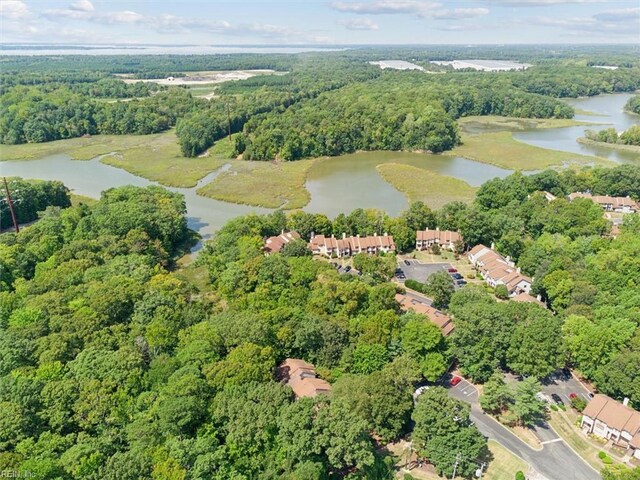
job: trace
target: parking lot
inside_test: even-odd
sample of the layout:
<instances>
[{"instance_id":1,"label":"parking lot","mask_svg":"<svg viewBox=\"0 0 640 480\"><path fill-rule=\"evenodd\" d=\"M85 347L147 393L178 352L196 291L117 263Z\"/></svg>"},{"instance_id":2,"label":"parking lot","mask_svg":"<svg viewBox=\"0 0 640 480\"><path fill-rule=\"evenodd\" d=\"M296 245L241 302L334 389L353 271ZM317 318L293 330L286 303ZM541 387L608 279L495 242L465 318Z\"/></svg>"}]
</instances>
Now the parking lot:
<instances>
[{"instance_id":1,"label":"parking lot","mask_svg":"<svg viewBox=\"0 0 640 480\"><path fill-rule=\"evenodd\" d=\"M423 264L413 259L407 259L408 265L405 264L405 260L399 260L398 265L403 271L407 279L410 279L424 283L431 274L451 268L451 264L447 263L427 264Z\"/></svg>"},{"instance_id":2,"label":"parking lot","mask_svg":"<svg viewBox=\"0 0 640 480\"><path fill-rule=\"evenodd\" d=\"M558 371L548 377L541 382L542 387L541 392L547 397L549 401L554 403L550 396L556 394L560 397L565 405L570 405L571 399L570 394L574 393L588 402L590 401L589 392L575 377L566 375L562 371ZM505 378L507 382L516 382L515 378L510 374L506 374Z\"/></svg>"}]
</instances>

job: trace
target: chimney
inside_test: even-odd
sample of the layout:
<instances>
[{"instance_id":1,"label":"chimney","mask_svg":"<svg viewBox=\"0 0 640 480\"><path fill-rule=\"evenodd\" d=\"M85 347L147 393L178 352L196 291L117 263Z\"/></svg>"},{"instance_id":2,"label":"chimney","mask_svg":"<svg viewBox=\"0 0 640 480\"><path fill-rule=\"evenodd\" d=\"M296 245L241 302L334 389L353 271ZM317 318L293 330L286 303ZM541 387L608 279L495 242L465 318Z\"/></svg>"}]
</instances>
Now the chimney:
<instances>
[{"instance_id":1,"label":"chimney","mask_svg":"<svg viewBox=\"0 0 640 480\"><path fill-rule=\"evenodd\" d=\"M313 230L310 235L311 240L313 240L315 236L315 234Z\"/></svg>"},{"instance_id":2,"label":"chimney","mask_svg":"<svg viewBox=\"0 0 640 480\"><path fill-rule=\"evenodd\" d=\"M491 242L490 250L491 248L491 250L495 250L495 243L493 242Z\"/></svg>"},{"instance_id":3,"label":"chimney","mask_svg":"<svg viewBox=\"0 0 640 480\"><path fill-rule=\"evenodd\" d=\"M437 226L436 229L436 231L439 231L439 226Z\"/></svg>"},{"instance_id":4,"label":"chimney","mask_svg":"<svg viewBox=\"0 0 640 480\"><path fill-rule=\"evenodd\" d=\"M342 237L344 239L346 239L346 232L343 232Z\"/></svg>"},{"instance_id":5,"label":"chimney","mask_svg":"<svg viewBox=\"0 0 640 480\"><path fill-rule=\"evenodd\" d=\"M626 406L628 406L629 402L629 398L627 397L625 397L623 401L623 405Z\"/></svg>"},{"instance_id":6,"label":"chimney","mask_svg":"<svg viewBox=\"0 0 640 480\"><path fill-rule=\"evenodd\" d=\"M521 272L521 268L519 267L518 266L516 270L519 275Z\"/></svg>"},{"instance_id":7,"label":"chimney","mask_svg":"<svg viewBox=\"0 0 640 480\"><path fill-rule=\"evenodd\" d=\"M372 236L377 237L377 232L374 232L374 235Z\"/></svg>"},{"instance_id":8,"label":"chimney","mask_svg":"<svg viewBox=\"0 0 640 480\"><path fill-rule=\"evenodd\" d=\"M384 232L384 236L387 237L388 235L388 233L386 232Z\"/></svg>"}]
</instances>

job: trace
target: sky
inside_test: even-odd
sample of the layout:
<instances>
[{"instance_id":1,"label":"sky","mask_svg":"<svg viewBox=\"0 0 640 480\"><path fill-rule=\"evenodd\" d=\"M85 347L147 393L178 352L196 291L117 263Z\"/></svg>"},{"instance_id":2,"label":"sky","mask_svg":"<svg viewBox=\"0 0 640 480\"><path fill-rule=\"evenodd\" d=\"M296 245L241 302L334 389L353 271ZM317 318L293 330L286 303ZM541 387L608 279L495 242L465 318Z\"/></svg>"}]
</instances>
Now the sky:
<instances>
[{"instance_id":1,"label":"sky","mask_svg":"<svg viewBox=\"0 0 640 480\"><path fill-rule=\"evenodd\" d=\"M177 1L105 0L0 0L0 43L81 44L246 45L443 44L601 43L640 43L640 0L321 0L259 1L181 0Z\"/></svg>"}]
</instances>

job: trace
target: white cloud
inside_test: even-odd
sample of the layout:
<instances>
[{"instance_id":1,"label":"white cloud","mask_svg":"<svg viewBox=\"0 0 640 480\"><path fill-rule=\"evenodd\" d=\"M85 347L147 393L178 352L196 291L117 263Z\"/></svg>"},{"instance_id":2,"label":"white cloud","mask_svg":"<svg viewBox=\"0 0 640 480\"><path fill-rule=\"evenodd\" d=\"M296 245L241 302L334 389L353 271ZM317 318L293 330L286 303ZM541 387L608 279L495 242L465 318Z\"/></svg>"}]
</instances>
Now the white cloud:
<instances>
[{"instance_id":1,"label":"white cloud","mask_svg":"<svg viewBox=\"0 0 640 480\"><path fill-rule=\"evenodd\" d=\"M368 2L352 2L336 1L331 4L332 8L341 12L360 14L370 14L374 15L393 14L406 14L416 16L420 18L443 19L449 20L454 19L474 18L489 14L489 9L481 7L477 8L444 8L441 3L419 0L375 0Z\"/></svg>"},{"instance_id":2,"label":"white cloud","mask_svg":"<svg viewBox=\"0 0 640 480\"><path fill-rule=\"evenodd\" d=\"M627 8L610 10L588 16L580 17L556 17L542 16L524 19L520 22L523 24L530 24L561 29L567 35L573 36L580 35L598 36L607 35L632 35L637 38L639 32L638 25L638 21L640 18L640 8Z\"/></svg>"},{"instance_id":3,"label":"white cloud","mask_svg":"<svg viewBox=\"0 0 640 480\"><path fill-rule=\"evenodd\" d=\"M522 7L528 7L526 6L535 7L569 4L577 4L600 3L605 3L609 0L484 0L488 3L507 6Z\"/></svg>"},{"instance_id":4,"label":"white cloud","mask_svg":"<svg viewBox=\"0 0 640 480\"><path fill-rule=\"evenodd\" d=\"M18 0L0 0L0 17L13 21L20 20L30 16L31 14L29 7L23 2Z\"/></svg>"},{"instance_id":5,"label":"white cloud","mask_svg":"<svg viewBox=\"0 0 640 480\"><path fill-rule=\"evenodd\" d=\"M352 2L336 1L331 4L332 8L342 12L347 12L359 14L410 14L423 15L442 6L441 4L429 1L417 0L376 0L372 2Z\"/></svg>"},{"instance_id":6,"label":"white cloud","mask_svg":"<svg viewBox=\"0 0 640 480\"><path fill-rule=\"evenodd\" d=\"M95 10L95 8L91 1L87 0L77 0L76 2L72 3L69 7L69 9L78 11L87 12L91 12Z\"/></svg>"},{"instance_id":7,"label":"white cloud","mask_svg":"<svg viewBox=\"0 0 640 480\"><path fill-rule=\"evenodd\" d=\"M474 18L486 15L489 13L489 9L485 8L456 8L452 9L448 9L440 10L433 12L433 18L442 19L453 19Z\"/></svg>"},{"instance_id":8,"label":"white cloud","mask_svg":"<svg viewBox=\"0 0 640 480\"><path fill-rule=\"evenodd\" d=\"M372 31L378 30L379 26L372 20L368 18L356 18L358 19L344 20L337 22L344 27L349 30Z\"/></svg>"}]
</instances>

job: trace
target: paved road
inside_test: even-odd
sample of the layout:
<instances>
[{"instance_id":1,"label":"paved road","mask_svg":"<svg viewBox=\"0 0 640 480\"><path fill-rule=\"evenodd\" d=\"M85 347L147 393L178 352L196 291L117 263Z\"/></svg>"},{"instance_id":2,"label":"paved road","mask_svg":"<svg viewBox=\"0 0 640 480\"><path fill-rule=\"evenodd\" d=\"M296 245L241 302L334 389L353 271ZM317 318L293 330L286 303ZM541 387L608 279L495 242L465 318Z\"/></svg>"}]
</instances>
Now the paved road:
<instances>
[{"instance_id":1,"label":"paved road","mask_svg":"<svg viewBox=\"0 0 640 480\"><path fill-rule=\"evenodd\" d=\"M539 427L536 431L544 443L541 451L535 451L505 427L489 416L483 413L478 403L478 392L472 385L463 380L455 387L449 388L449 395L471 404L471 418L482 433L489 438L495 440L513 453L525 460L536 472L550 480L600 480L600 475L585 462L551 429L545 426Z\"/></svg>"},{"instance_id":2,"label":"paved road","mask_svg":"<svg viewBox=\"0 0 640 480\"><path fill-rule=\"evenodd\" d=\"M446 271L446 269L451 268L451 264L447 263L425 264L421 263L417 260L413 259L406 259L411 264L406 265L404 259L398 259L398 267L402 269L405 274L407 279L410 279L424 283L431 274L442 271Z\"/></svg>"}]
</instances>

